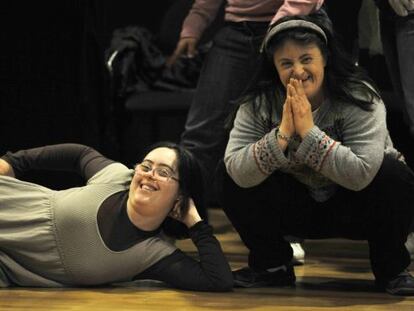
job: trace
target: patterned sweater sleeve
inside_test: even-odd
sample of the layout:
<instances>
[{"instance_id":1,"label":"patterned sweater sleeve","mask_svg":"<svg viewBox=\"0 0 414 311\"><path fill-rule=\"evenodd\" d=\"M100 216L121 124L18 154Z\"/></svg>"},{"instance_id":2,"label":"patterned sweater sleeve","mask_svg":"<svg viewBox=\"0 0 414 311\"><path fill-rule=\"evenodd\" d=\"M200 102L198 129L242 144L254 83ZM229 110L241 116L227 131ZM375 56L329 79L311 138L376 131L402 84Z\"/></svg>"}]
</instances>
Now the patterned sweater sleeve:
<instances>
[{"instance_id":1,"label":"patterned sweater sleeve","mask_svg":"<svg viewBox=\"0 0 414 311\"><path fill-rule=\"evenodd\" d=\"M388 133L386 125L385 107L382 102L376 102L373 106L373 110L366 111L356 106L349 105L345 108L344 115L344 122L342 132L342 142L335 141L322 131L315 125L302 142L296 153L296 157L303 162L316 171L327 177L334 182L350 190L359 191L366 187L373 179L377 173L383 160L385 145Z\"/></svg>"},{"instance_id":2,"label":"patterned sweater sleeve","mask_svg":"<svg viewBox=\"0 0 414 311\"><path fill-rule=\"evenodd\" d=\"M277 143L275 129L269 131L264 117L253 112L253 108L251 104L245 104L240 106L236 116L225 153L224 159L227 171L234 181L241 187L252 187L261 183L271 174L276 170L289 167L289 160L287 159Z\"/></svg>"}]
</instances>

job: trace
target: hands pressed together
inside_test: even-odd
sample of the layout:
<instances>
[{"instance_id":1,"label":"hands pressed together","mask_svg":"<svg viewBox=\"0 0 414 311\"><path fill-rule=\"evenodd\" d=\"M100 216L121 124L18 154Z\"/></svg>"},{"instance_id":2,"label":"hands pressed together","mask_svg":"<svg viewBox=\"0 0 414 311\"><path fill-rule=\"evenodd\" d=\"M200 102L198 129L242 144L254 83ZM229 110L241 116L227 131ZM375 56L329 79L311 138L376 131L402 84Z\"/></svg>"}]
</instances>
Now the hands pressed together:
<instances>
[{"instance_id":1,"label":"hands pressed together","mask_svg":"<svg viewBox=\"0 0 414 311\"><path fill-rule=\"evenodd\" d=\"M303 138L304 138L314 125L311 103L309 101L305 93L303 86L302 81L291 78L287 86L287 94L285 103L283 106L283 110L281 123L279 129L280 134L284 136L291 137L296 134Z\"/></svg>"}]
</instances>

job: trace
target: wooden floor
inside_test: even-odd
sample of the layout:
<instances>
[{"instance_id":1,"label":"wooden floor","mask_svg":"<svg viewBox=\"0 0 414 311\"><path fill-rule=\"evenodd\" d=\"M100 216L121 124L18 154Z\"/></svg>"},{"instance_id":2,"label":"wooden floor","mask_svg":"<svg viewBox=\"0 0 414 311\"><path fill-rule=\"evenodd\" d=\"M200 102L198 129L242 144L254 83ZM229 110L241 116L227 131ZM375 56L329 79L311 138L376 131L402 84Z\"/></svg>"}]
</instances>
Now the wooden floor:
<instances>
[{"instance_id":1,"label":"wooden floor","mask_svg":"<svg viewBox=\"0 0 414 311\"><path fill-rule=\"evenodd\" d=\"M147 281L138 283L122 284L108 287L81 289L12 289L0 290L0 311L19 310L31 311L40 310L71 310L75 311L108 310L175 310L242 310L326 310L330 309L341 310L414 310L414 298L396 297L376 292L367 259L367 243L343 240L305 241L306 257L306 264L296 268L297 284L295 288L236 289L230 293L203 293L173 290L162 285ZM215 231L233 268L237 268L245 265L247 251L221 211L213 208L210 214ZM184 250L194 254L194 248L190 241L181 241L177 244Z\"/></svg>"}]
</instances>

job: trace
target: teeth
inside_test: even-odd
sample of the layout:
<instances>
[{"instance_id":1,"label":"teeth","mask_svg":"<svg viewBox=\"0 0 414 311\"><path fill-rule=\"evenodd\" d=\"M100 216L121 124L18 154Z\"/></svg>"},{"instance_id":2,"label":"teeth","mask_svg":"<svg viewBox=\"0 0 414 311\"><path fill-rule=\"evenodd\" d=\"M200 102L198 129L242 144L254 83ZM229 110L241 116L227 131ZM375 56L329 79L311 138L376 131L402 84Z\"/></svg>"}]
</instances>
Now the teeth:
<instances>
[{"instance_id":1,"label":"teeth","mask_svg":"<svg viewBox=\"0 0 414 311\"><path fill-rule=\"evenodd\" d=\"M156 190L155 187L154 187L147 185L142 185L141 188L145 190L151 191L155 191Z\"/></svg>"}]
</instances>

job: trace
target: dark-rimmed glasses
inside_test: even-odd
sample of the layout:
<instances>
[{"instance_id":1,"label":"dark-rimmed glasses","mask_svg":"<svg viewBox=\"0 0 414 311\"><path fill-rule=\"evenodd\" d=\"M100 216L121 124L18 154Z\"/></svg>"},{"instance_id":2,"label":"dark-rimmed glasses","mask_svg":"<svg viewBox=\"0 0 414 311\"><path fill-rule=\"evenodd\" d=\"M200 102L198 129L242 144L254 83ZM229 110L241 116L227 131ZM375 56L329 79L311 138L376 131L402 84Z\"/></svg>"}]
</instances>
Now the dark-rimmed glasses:
<instances>
[{"instance_id":1,"label":"dark-rimmed glasses","mask_svg":"<svg viewBox=\"0 0 414 311\"><path fill-rule=\"evenodd\" d=\"M135 167L135 171L139 174L143 175L149 173L151 174L154 179L164 182L167 182L172 179L178 182L180 180L172 175L175 173L168 168L166 167L157 167L153 168L150 164L143 162L142 163L138 163Z\"/></svg>"}]
</instances>

